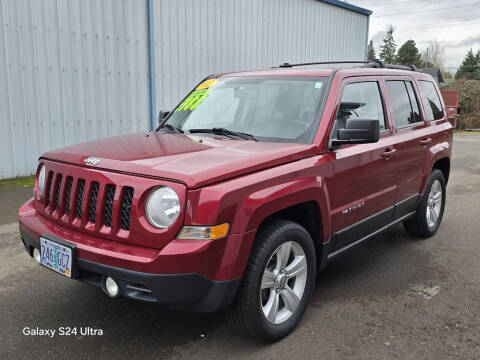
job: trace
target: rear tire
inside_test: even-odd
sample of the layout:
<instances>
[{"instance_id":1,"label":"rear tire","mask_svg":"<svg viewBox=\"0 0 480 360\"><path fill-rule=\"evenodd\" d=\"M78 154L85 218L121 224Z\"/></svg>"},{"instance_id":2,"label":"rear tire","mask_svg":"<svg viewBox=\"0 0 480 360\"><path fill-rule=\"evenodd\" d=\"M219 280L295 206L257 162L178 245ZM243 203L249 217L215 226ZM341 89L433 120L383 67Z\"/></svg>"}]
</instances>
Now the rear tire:
<instances>
[{"instance_id":1,"label":"rear tire","mask_svg":"<svg viewBox=\"0 0 480 360\"><path fill-rule=\"evenodd\" d=\"M305 311L314 286L316 267L315 248L309 233L299 224L284 220L275 220L262 227L257 235L243 279L239 292L234 302L226 312L227 321L235 329L246 335L269 341L278 341L293 331L300 321Z\"/></svg>"},{"instance_id":2,"label":"rear tire","mask_svg":"<svg viewBox=\"0 0 480 360\"><path fill-rule=\"evenodd\" d=\"M405 221L404 226L407 232L412 235L427 238L433 236L438 229L441 223L445 207L446 193L446 182L443 174L439 169L435 169L431 172L429 180L414 217Z\"/></svg>"}]
</instances>

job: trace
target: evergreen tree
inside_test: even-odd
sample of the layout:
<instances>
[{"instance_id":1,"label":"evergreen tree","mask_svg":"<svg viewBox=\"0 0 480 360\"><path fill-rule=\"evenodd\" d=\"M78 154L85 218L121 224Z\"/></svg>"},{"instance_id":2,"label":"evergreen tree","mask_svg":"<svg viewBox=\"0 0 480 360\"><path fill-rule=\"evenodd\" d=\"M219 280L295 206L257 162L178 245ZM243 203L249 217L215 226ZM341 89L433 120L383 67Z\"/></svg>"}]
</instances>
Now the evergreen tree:
<instances>
[{"instance_id":1,"label":"evergreen tree","mask_svg":"<svg viewBox=\"0 0 480 360\"><path fill-rule=\"evenodd\" d=\"M467 53L464 60L463 59L462 65L458 69L455 78L480 79L480 52L479 50L475 56L472 49L470 49Z\"/></svg>"},{"instance_id":2,"label":"evergreen tree","mask_svg":"<svg viewBox=\"0 0 480 360\"><path fill-rule=\"evenodd\" d=\"M383 45L380 46L381 51L379 57L380 55L380 59L386 63L390 63L391 64L395 63L396 44L393 37L393 32L394 30L392 26L386 34L383 40Z\"/></svg>"},{"instance_id":3,"label":"evergreen tree","mask_svg":"<svg viewBox=\"0 0 480 360\"><path fill-rule=\"evenodd\" d=\"M367 60L370 61L374 60L376 57L375 51L374 49L373 42L371 39L368 45L367 54Z\"/></svg>"},{"instance_id":4,"label":"evergreen tree","mask_svg":"<svg viewBox=\"0 0 480 360\"><path fill-rule=\"evenodd\" d=\"M399 64L409 64L414 65L418 67L422 66L421 56L414 40L408 40L400 47L397 54L396 61Z\"/></svg>"}]
</instances>

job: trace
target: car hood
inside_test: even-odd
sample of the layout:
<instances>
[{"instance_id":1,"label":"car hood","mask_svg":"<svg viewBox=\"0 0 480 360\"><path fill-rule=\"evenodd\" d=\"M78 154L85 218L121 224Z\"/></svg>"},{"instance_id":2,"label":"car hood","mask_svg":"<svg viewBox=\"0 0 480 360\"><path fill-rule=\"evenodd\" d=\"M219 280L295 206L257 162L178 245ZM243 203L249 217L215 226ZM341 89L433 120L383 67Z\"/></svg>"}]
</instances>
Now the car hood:
<instances>
[{"instance_id":1,"label":"car hood","mask_svg":"<svg viewBox=\"0 0 480 360\"><path fill-rule=\"evenodd\" d=\"M166 179L184 183L190 188L196 188L252 172L294 161L310 156L315 155L317 148L311 144L273 143L238 140L196 135L170 134L154 132L143 132L91 141L54 150L44 154L42 158L106 170ZM85 160L90 157L97 159L99 163L94 165L86 164Z\"/></svg>"}]
</instances>

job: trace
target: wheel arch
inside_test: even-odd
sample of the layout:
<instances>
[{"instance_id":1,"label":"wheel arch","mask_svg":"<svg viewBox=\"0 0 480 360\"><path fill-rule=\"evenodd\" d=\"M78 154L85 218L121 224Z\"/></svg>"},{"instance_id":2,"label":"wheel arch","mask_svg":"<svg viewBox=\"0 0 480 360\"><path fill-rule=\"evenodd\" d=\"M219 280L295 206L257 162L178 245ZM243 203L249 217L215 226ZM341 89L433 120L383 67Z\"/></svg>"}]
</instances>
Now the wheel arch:
<instances>
[{"instance_id":1,"label":"wheel arch","mask_svg":"<svg viewBox=\"0 0 480 360\"><path fill-rule=\"evenodd\" d=\"M450 158L448 157L444 157L435 161L432 167L432 172L433 170L433 169L437 169L441 171L443 173L445 180L446 183L448 183L449 176L450 172Z\"/></svg>"},{"instance_id":2,"label":"wheel arch","mask_svg":"<svg viewBox=\"0 0 480 360\"><path fill-rule=\"evenodd\" d=\"M271 214L264 218L258 226L259 230L273 221L278 220L287 220L297 223L306 229L313 241L315 247L317 262L318 266L322 268L325 264L328 251L326 249L324 240L324 227L321 220L321 210L319 205L315 200L311 200L292 205Z\"/></svg>"},{"instance_id":3,"label":"wheel arch","mask_svg":"<svg viewBox=\"0 0 480 360\"><path fill-rule=\"evenodd\" d=\"M424 176L421 188L421 194L423 194L425 190L428 180L433 169L437 169L441 171L444 175L446 182L448 182L450 171L450 159L452 150L451 145L448 141L439 143L429 148L427 159L424 170Z\"/></svg>"}]
</instances>

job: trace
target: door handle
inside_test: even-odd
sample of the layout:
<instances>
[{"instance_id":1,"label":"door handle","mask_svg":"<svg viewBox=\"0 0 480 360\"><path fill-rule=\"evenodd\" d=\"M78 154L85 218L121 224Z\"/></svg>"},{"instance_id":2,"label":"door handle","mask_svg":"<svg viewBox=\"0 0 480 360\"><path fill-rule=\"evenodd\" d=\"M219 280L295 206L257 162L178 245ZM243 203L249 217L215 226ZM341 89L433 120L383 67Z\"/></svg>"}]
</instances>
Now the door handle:
<instances>
[{"instance_id":1,"label":"door handle","mask_svg":"<svg viewBox=\"0 0 480 360\"><path fill-rule=\"evenodd\" d=\"M381 157L386 160L387 160L391 159L396 152L398 150L394 149L387 148L385 151L386 152L381 153Z\"/></svg>"},{"instance_id":2,"label":"door handle","mask_svg":"<svg viewBox=\"0 0 480 360\"><path fill-rule=\"evenodd\" d=\"M421 145L425 145L429 144L432 140L431 138L423 138L420 142Z\"/></svg>"}]
</instances>

